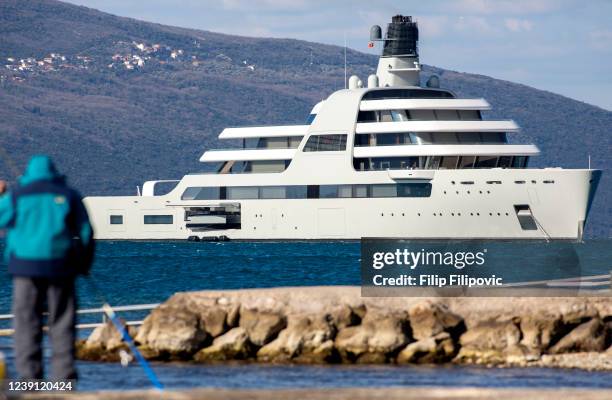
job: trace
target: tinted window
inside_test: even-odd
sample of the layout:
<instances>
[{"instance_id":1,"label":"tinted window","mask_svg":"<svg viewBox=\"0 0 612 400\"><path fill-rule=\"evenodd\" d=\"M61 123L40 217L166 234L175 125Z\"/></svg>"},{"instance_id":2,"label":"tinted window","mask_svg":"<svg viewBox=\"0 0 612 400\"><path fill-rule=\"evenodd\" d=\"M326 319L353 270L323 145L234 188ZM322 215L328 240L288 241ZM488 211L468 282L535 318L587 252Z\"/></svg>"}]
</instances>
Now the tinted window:
<instances>
[{"instance_id":1,"label":"tinted window","mask_svg":"<svg viewBox=\"0 0 612 400\"><path fill-rule=\"evenodd\" d=\"M502 156L501 158L500 156L498 163L498 167L503 168L509 168L511 167L512 157L510 156Z\"/></svg>"},{"instance_id":2,"label":"tinted window","mask_svg":"<svg viewBox=\"0 0 612 400\"><path fill-rule=\"evenodd\" d=\"M371 185L371 197L397 197L397 190L396 185L392 184L382 184L378 185L374 184L376 185Z\"/></svg>"},{"instance_id":3,"label":"tinted window","mask_svg":"<svg viewBox=\"0 0 612 400\"><path fill-rule=\"evenodd\" d=\"M219 187L190 187L186 189L181 197L182 200L216 200L222 198Z\"/></svg>"},{"instance_id":4,"label":"tinted window","mask_svg":"<svg viewBox=\"0 0 612 400\"><path fill-rule=\"evenodd\" d=\"M277 186L273 187L260 187L260 198L265 199L283 199L287 197L287 188L283 186Z\"/></svg>"},{"instance_id":5,"label":"tinted window","mask_svg":"<svg viewBox=\"0 0 612 400\"><path fill-rule=\"evenodd\" d=\"M321 185L319 188L319 198L334 198L338 197L338 186L336 185Z\"/></svg>"},{"instance_id":6,"label":"tinted window","mask_svg":"<svg viewBox=\"0 0 612 400\"><path fill-rule=\"evenodd\" d=\"M478 156L475 166L475 168L495 168L497 163L497 157L493 156L480 156L479 158Z\"/></svg>"},{"instance_id":7,"label":"tinted window","mask_svg":"<svg viewBox=\"0 0 612 400\"><path fill-rule=\"evenodd\" d=\"M411 183L409 184L369 184L347 185L311 185L244 187L224 187L218 188L223 200L258 199L295 199L346 198L389 197L420 197L429 196L432 184L424 183ZM148 223L172 223L172 216L145 216L145 221L152 221L169 217L171 222L144 222ZM210 193L210 190L203 190L201 193ZM198 197L197 200L208 200ZM213 189L211 188L200 188L204 189Z\"/></svg>"},{"instance_id":8,"label":"tinted window","mask_svg":"<svg viewBox=\"0 0 612 400\"><path fill-rule=\"evenodd\" d=\"M398 184L397 187L398 197L429 197L431 194L432 185L428 183L413 183L409 184Z\"/></svg>"},{"instance_id":9,"label":"tinted window","mask_svg":"<svg viewBox=\"0 0 612 400\"><path fill-rule=\"evenodd\" d=\"M340 135L314 135L309 138L304 148L304 152L327 151L343 151L346 149L346 145L347 135L338 134Z\"/></svg>"},{"instance_id":10,"label":"tinted window","mask_svg":"<svg viewBox=\"0 0 612 400\"><path fill-rule=\"evenodd\" d=\"M462 156L460 159L458 168L460 169L473 168L474 166L476 157L472 156Z\"/></svg>"},{"instance_id":11,"label":"tinted window","mask_svg":"<svg viewBox=\"0 0 612 400\"><path fill-rule=\"evenodd\" d=\"M110 215L110 224L113 225L119 225L123 224L123 215Z\"/></svg>"},{"instance_id":12,"label":"tinted window","mask_svg":"<svg viewBox=\"0 0 612 400\"><path fill-rule=\"evenodd\" d=\"M173 216L171 215L145 215L144 218L144 224L172 224L173 222Z\"/></svg>"},{"instance_id":13,"label":"tinted window","mask_svg":"<svg viewBox=\"0 0 612 400\"><path fill-rule=\"evenodd\" d=\"M226 199L258 199L258 187L227 187L226 192L227 194Z\"/></svg>"},{"instance_id":14,"label":"tinted window","mask_svg":"<svg viewBox=\"0 0 612 400\"><path fill-rule=\"evenodd\" d=\"M370 91L365 94L362 99L365 100L385 99L400 98L454 98L454 96L449 92L443 90L423 89L380 89Z\"/></svg>"}]
</instances>

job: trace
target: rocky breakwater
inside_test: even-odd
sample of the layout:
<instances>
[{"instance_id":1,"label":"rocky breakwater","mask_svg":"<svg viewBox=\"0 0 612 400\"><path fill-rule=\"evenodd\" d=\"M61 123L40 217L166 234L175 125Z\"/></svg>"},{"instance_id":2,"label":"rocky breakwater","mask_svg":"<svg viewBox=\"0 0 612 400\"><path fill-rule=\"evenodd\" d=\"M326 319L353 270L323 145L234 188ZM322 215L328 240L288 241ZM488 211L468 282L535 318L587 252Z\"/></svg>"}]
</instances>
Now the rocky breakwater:
<instances>
[{"instance_id":1,"label":"rocky breakwater","mask_svg":"<svg viewBox=\"0 0 612 400\"><path fill-rule=\"evenodd\" d=\"M460 363L511 366L553 366L590 369L612 370L612 301L605 298L361 298L359 287L302 287L177 293L149 314L140 328L131 332L144 356L154 360L180 360L206 363L239 360L275 363L399 363ZM111 324L95 329L87 340L78 344L78 356L83 359L108 361L117 360L127 348Z\"/></svg>"}]
</instances>

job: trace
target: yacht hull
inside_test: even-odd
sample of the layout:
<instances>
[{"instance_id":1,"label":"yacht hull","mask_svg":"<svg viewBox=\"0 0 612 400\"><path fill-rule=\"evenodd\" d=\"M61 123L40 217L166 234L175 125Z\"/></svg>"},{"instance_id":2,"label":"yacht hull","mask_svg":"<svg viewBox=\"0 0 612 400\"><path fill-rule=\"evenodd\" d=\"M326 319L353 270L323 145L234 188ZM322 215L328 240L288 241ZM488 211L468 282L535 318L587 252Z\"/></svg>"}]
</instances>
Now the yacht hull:
<instances>
[{"instance_id":1,"label":"yacht hull","mask_svg":"<svg viewBox=\"0 0 612 400\"><path fill-rule=\"evenodd\" d=\"M94 226L95 238L113 240L162 240L217 237L222 236L235 240L348 240L366 237L424 239L527 239L580 240L601 172L596 170L570 170L553 168L549 169L488 169L436 170L434 175L416 178L424 179L432 184L431 197L391 198L274 199L238 200L217 200L215 204L239 204L239 226L231 229L197 228L189 227L185 215L186 208L211 205L211 201L181 201L182 185L164 196L89 197L84 200ZM407 182L414 178L406 175L375 171L363 176L366 181L342 183L382 183ZM146 215L172 215L172 224L144 224ZM201 186L216 186L215 177L203 175L199 178ZM110 215L121 215L123 224L110 224Z\"/></svg>"}]
</instances>

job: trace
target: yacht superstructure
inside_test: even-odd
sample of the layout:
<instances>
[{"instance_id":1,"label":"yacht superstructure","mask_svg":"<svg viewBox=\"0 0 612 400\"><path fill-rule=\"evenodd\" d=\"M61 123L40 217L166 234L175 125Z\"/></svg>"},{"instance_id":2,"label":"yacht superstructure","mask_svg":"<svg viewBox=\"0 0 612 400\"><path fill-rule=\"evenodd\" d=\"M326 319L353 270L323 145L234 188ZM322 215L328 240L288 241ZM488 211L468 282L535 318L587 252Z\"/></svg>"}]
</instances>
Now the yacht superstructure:
<instances>
[{"instance_id":1,"label":"yacht superstructure","mask_svg":"<svg viewBox=\"0 0 612 400\"><path fill-rule=\"evenodd\" d=\"M240 140L243 148L205 151L199 161L220 164L216 173L186 175L165 195L155 195L156 185L165 181L146 181L139 196L87 197L85 202L93 222L96 237L100 239L199 239L223 238L249 240L358 239L364 237L406 238L553 239L580 239L601 172L589 169L527 168L529 158L540 154L533 144L509 144L507 137L518 131L518 126L511 120L484 120L481 113L491 108L485 99L460 99L448 90L440 89L437 77L431 77L422 88L418 52L418 27L411 17L394 16L383 39L381 27L373 26L370 39L382 42L383 50L376 73L368 77L366 88L356 75L349 79L348 89L337 91L315 105L305 125L228 128L220 133L219 139Z\"/></svg>"}]
</instances>

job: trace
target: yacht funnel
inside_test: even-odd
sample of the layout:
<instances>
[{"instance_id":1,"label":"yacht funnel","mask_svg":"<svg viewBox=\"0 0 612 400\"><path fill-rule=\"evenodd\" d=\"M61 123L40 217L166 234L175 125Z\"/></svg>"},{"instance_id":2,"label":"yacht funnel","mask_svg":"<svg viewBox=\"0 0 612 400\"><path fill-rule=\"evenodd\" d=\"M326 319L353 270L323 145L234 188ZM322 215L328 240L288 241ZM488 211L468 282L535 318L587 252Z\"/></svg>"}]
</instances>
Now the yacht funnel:
<instances>
[{"instance_id":1,"label":"yacht funnel","mask_svg":"<svg viewBox=\"0 0 612 400\"><path fill-rule=\"evenodd\" d=\"M397 16L392 17L392 22L388 24L386 38L384 42L383 53L383 57L404 56L418 56L417 41L418 43L418 28L417 23L413 21L411 16L395 15Z\"/></svg>"},{"instance_id":2,"label":"yacht funnel","mask_svg":"<svg viewBox=\"0 0 612 400\"><path fill-rule=\"evenodd\" d=\"M418 55L418 27L417 22L413 20L411 16L396 15L392 18L392 22L387 25L387 31L384 39L380 39L383 43L383 51L378 64L377 74L380 86L420 86L420 67Z\"/></svg>"}]
</instances>

